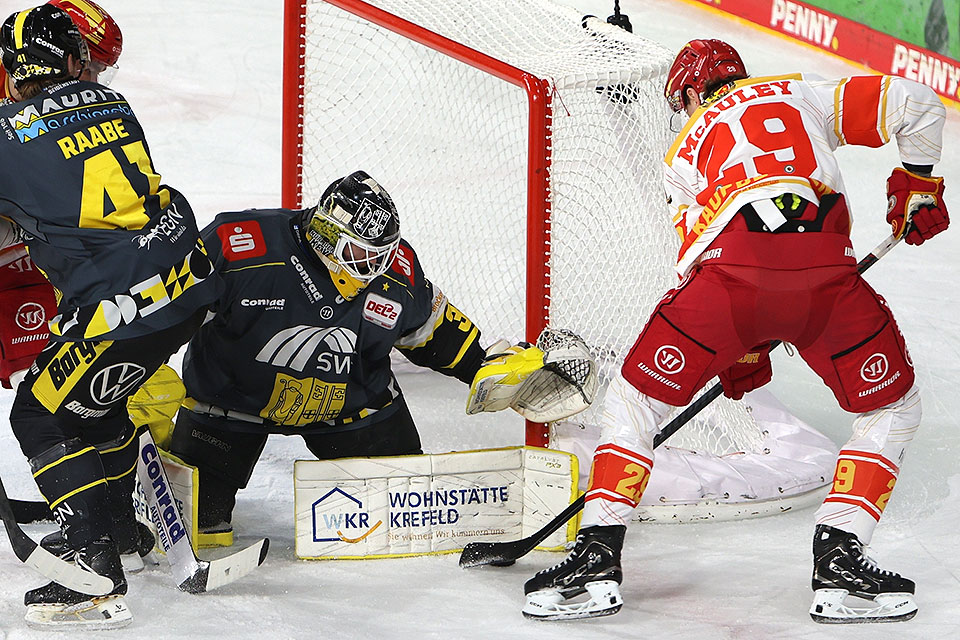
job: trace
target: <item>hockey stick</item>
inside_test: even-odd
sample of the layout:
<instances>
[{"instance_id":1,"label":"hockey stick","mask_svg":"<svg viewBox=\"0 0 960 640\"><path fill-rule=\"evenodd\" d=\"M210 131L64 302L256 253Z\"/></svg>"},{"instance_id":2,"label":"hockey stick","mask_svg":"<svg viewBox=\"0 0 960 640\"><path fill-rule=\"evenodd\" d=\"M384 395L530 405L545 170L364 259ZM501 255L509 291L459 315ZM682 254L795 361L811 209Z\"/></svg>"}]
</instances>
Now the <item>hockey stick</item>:
<instances>
[{"instance_id":1,"label":"hockey stick","mask_svg":"<svg viewBox=\"0 0 960 640\"><path fill-rule=\"evenodd\" d=\"M30 501L14 499L8 499L17 524L30 524L40 522L53 522L55 519L52 512L44 501Z\"/></svg>"},{"instance_id":2,"label":"hockey stick","mask_svg":"<svg viewBox=\"0 0 960 640\"><path fill-rule=\"evenodd\" d=\"M173 495L157 449L149 429L144 429L139 441L139 455L137 471L146 499L150 516L157 528L158 541L171 567L179 589L194 594L206 592L231 583L251 572L263 563L269 547L269 540L265 538L235 553L211 561L199 560L194 553L186 526L181 516Z\"/></svg>"},{"instance_id":3,"label":"hockey stick","mask_svg":"<svg viewBox=\"0 0 960 640\"><path fill-rule=\"evenodd\" d=\"M0 514L13 551L20 561L29 566L48 578L72 590L95 596L104 595L113 590L114 586L111 579L86 570L75 564L68 563L44 549L23 532L17 521L1 480L0 483Z\"/></svg>"},{"instance_id":4,"label":"hockey stick","mask_svg":"<svg viewBox=\"0 0 960 640\"><path fill-rule=\"evenodd\" d=\"M505 542L470 542L463 549L459 562L460 568L468 568L490 564L497 565L508 565L527 554L562 526L582 509L585 503L585 495L581 495L560 513L538 531L523 539ZM721 383L716 383L669 422L653 440L654 450L714 400L722 394L723 389ZM859 261L857 265L858 274L867 270L895 246L906 234L899 237L889 236L869 254ZM775 340L771 345L771 350L783 343Z\"/></svg>"}]
</instances>

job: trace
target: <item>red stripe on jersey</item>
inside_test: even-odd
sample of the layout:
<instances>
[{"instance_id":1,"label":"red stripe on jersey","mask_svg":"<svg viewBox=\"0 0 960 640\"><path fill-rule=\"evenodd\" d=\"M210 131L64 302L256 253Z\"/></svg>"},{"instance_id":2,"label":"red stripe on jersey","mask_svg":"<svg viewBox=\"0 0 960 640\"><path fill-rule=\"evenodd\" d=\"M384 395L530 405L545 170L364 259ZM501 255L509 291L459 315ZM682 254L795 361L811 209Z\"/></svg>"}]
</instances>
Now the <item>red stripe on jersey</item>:
<instances>
[{"instance_id":1,"label":"red stripe on jersey","mask_svg":"<svg viewBox=\"0 0 960 640\"><path fill-rule=\"evenodd\" d=\"M846 143L871 147L879 147L885 143L880 131L879 114L881 97L883 92L883 76L857 76L849 79L844 85L842 103L842 133Z\"/></svg>"}]
</instances>

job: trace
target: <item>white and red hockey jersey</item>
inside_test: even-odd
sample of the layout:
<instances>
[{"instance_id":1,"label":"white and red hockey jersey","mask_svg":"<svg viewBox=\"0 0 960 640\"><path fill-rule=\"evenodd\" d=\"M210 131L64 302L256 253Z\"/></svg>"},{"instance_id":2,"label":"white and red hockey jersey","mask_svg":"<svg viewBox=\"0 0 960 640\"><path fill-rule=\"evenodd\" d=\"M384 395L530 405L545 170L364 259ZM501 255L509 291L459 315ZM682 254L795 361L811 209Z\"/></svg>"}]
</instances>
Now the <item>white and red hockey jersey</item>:
<instances>
[{"instance_id":1,"label":"white and red hockey jersey","mask_svg":"<svg viewBox=\"0 0 960 640\"><path fill-rule=\"evenodd\" d=\"M742 206L790 192L818 204L822 195L845 190L834 150L844 144L878 147L896 138L902 162L917 165L932 165L938 162L946 109L936 94L924 85L895 76L857 76L829 81L798 74L740 80L722 96L700 106L683 128L665 156L664 183L671 215L681 243L676 269L682 277Z\"/></svg>"}]
</instances>

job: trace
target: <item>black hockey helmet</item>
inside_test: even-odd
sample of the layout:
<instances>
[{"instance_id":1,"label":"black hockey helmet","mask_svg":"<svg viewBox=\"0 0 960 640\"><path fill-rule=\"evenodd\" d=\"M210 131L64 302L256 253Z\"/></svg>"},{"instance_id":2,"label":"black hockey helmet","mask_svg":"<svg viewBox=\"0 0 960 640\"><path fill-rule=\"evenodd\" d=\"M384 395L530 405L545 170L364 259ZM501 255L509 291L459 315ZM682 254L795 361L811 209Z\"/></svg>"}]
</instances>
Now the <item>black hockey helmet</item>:
<instances>
[{"instance_id":1,"label":"black hockey helmet","mask_svg":"<svg viewBox=\"0 0 960 640\"><path fill-rule=\"evenodd\" d=\"M361 287L388 270L394 259L400 240L399 216L392 199L376 180L363 171L357 171L335 181L327 187L316 206L303 212L301 224L306 242L333 272L344 271Z\"/></svg>"},{"instance_id":2,"label":"black hockey helmet","mask_svg":"<svg viewBox=\"0 0 960 640\"><path fill-rule=\"evenodd\" d=\"M67 13L52 5L45 4L40 6L11 14L0 28L0 48L2 52L2 63L18 87L27 80L48 79L65 79L69 77L68 59L71 54L82 67L90 59L86 42Z\"/></svg>"}]
</instances>

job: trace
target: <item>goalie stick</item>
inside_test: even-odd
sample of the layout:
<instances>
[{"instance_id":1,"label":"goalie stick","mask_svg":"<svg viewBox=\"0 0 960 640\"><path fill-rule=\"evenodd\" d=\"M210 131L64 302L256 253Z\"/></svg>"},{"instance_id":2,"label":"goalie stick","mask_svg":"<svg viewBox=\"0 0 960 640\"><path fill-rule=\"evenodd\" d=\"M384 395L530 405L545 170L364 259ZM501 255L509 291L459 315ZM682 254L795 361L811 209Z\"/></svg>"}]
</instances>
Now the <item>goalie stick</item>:
<instances>
[{"instance_id":1,"label":"goalie stick","mask_svg":"<svg viewBox=\"0 0 960 640\"><path fill-rule=\"evenodd\" d=\"M86 570L75 564L69 563L47 551L26 535L18 524L4 487L0 480L0 514L13 551L20 561L34 569L51 580L75 591L96 596L104 595L113 590L114 585L111 579Z\"/></svg>"},{"instance_id":2,"label":"goalie stick","mask_svg":"<svg viewBox=\"0 0 960 640\"><path fill-rule=\"evenodd\" d=\"M582 509L585 503L585 495L581 495L538 531L525 538L513 541L501 542L471 542L466 545L461 553L459 564L461 568L469 568L491 564L497 566L508 566L531 551L539 544L562 526ZM723 389L721 383L716 383L669 422L654 439L653 448L655 449L714 400L722 394ZM857 263L857 273L862 273L871 267L905 237L906 232L899 237L890 236ZM771 350L783 343L775 340L771 345Z\"/></svg>"},{"instance_id":3,"label":"goalie stick","mask_svg":"<svg viewBox=\"0 0 960 640\"><path fill-rule=\"evenodd\" d=\"M264 538L239 551L224 557L208 561L198 559L193 550L187 529L173 495L158 451L149 429L144 429L140 436L137 473L145 495L151 519L157 527L157 540L170 565L179 589L194 594L204 593L233 582L251 572L263 563L269 549L269 540Z\"/></svg>"}]
</instances>

